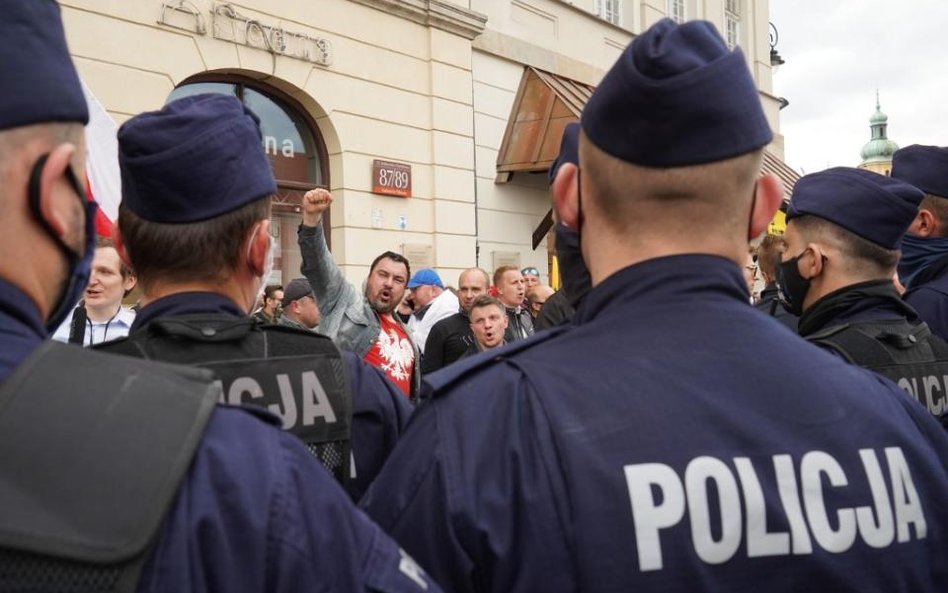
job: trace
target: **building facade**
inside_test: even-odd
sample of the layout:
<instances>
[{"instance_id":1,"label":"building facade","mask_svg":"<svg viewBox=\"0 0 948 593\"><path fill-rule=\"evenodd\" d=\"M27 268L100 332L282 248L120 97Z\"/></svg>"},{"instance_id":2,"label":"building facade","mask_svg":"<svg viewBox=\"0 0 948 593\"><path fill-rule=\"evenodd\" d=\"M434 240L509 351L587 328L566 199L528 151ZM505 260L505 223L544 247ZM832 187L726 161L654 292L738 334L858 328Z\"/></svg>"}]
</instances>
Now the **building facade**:
<instances>
[{"instance_id":1,"label":"building facade","mask_svg":"<svg viewBox=\"0 0 948 593\"><path fill-rule=\"evenodd\" d=\"M465 0L303 0L222 2L215 0L61 0L66 31L77 67L85 84L117 124L140 112L159 108L171 98L197 92L234 93L262 118L264 143L280 185L274 212L273 232L281 247L272 281L285 282L298 275L300 258L296 242L300 196L315 185L329 188L336 198L326 222L332 251L349 279L361 283L373 258L386 249L404 253L415 267L434 266L451 285L461 269L476 265L489 269L508 263L547 270L547 244L542 223L550 210L546 174L564 124L577 119L585 99L633 36L668 14L679 20L706 19L714 22L730 44L743 48L773 130L778 133L779 99L772 94L767 0ZM778 134L769 152L782 159L782 137Z\"/></svg>"}]
</instances>

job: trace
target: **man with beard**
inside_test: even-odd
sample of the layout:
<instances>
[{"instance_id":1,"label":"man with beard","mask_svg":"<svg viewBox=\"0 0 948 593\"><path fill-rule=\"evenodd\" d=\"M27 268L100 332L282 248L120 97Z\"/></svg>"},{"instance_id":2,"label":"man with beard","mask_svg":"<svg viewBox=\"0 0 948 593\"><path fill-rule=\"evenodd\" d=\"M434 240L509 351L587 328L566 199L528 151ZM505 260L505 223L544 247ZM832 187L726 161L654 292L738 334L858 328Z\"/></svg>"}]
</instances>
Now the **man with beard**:
<instances>
[{"instance_id":1,"label":"man with beard","mask_svg":"<svg viewBox=\"0 0 948 593\"><path fill-rule=\"evenodd\" d=\"M301 271L313 287L321 313L321 333L333 339L340 348L353 352L370 364L379 368L414 402L418 399L421 379L419 350L412 340L410 333L394 313L404 296L410 275L410 264L404 256L390 251L383 252L372 262L363 294L345 279L328 249L321 225L322 214L331 204L333 197L327 190L319 188L307 192L303 199L303 220L297 233L302 257Z\"/></svg>"}]
</instances>

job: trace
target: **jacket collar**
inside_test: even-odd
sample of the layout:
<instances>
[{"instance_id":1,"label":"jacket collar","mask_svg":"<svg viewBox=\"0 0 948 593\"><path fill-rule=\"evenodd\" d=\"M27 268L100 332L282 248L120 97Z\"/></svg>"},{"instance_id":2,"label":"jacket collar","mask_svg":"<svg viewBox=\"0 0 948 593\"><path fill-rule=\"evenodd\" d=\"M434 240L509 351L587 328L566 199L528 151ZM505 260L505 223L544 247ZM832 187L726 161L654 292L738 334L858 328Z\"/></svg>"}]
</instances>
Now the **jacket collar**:
<instances>
[{"instance_id":1,"label":"jacket collar","mask_svg":"<svg viewBox=\"0 0 948 593\"><path fill-rule=\"evenodd\" d=\"M157 318L199 313L216 313L244 317L248 316L233 301L219 294L206 292L184 292L167 296L151 302L140 310L132 326L131 331L135 331L149 322Z\"/></svg>"},{"instance_id":2,"label":"jacket collar","mask_svg":"<svg viewBox=\"0 0 948 593\"><path fill-rule=\"evenodd\" d=\"M665 304L678 301L687 306L705 305L712 299L735 300L748 303L749 294L741 271L736 263L721 256L701 254L684 254L651 259L626 267L603 280L586 295L576 314L576 323L586 323L595 319L604 312L634 302L638 307L652 303Z\"/></svg>"}]
</instances>

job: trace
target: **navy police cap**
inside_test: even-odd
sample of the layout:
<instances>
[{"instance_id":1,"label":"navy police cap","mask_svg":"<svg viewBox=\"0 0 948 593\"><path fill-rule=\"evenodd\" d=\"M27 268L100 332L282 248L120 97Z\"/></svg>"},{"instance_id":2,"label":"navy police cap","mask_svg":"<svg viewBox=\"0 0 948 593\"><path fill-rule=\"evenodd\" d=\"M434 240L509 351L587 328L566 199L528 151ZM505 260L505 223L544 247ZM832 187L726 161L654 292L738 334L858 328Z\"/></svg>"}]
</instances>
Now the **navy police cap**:
<instances>
[{"instance_id":1,"label":"navy police cap","mask_svg":"<svg viewBox=\"0 0 948 593\"><path fill-rule=\"evenodd\" d=\"M565 126L561 140L559 153L550 168L548 175L550 184L552 184L561 166L566 163L571 163L578 166L578 147L580 124L573 122Z\"/></svg>"},{"instance_id":2,"label":"navy police cap","mask_svg":"<svg viewBox=\"0 0 948 593\"><path fill-rule=\"evenodd\" d=\"M158 111L143 113L125 122L118 133L123 205L142 219L160 223L190 223L217 217L275 193L276 183L262 146L258 118L235 97L222 94L199 94L172 101Z\"/></svg>"},{"instance_id":3,"label":"navy police cap","mask_svg":"<svg viewBox=\"0 0 948 593\"><path fill-rule=\"evenodd\" d=\"M89 118L88 108L81 85L66 44L59 6L52 0L7 0L2 3L2 15L0 19L0 106L0 130L45 122L75 122L85 124Z\"/></svg>"},{"instance_id":4,"label":"navy police cap","mask_svg":"<svg viewBox=\"0 0 948 593\"><path fill-rule=\"evenodd\" d=\"M802 177L795 184L786 216L788 222L805 215L817 216L835 224L885 249L897 249L904 234L914 219L923 194L920 190L904 182L866 170L844 167L837 167Z\"/></svg>"},{"instance_id":5,"label":"navy police cap","mask_svg":"<svg viewBox=\"0 0 948 593\"><path fill-rule=\"evenodd\" d=\"M910 145L895 152L893 156L891 176L911 184L925 192L941 198L948 198L948 147L944 147L917 145Z\"/></svg>"},{"instance_id":6,"label":"navy police cap","mask_svg":"<svg viewBox=\"0 0 948 593\"><path fill-rule=\"evenodd\" d=\"M584 108L581 120L584 133L593 144L614 157L633 164L658 168L688 166L718 161L748 153L767 145L774 138L764 114L759 95L740 48L731 52L712 24L705 21L690 21L679 25L666 17L634 39L605 76Z\"/></svg>"}]
</instances>

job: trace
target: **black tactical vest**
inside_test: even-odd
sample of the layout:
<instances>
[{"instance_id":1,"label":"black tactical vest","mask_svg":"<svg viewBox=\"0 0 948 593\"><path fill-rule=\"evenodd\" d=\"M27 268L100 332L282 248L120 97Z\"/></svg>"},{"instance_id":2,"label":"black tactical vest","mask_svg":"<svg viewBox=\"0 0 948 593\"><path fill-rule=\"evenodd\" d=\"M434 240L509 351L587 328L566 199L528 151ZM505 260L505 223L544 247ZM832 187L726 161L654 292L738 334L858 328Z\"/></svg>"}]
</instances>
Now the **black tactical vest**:
<instances>
[{"instance_id":1,"label":"black tactical vest","mask_svg":"<svg viewBox=\"0 0 948 593\"><path fill-rule=\"evenodd\" d=\"M850 323L828 328L807 336L807 340L837 352L848 362L874 371L892 380L921 403L935 417L941 419L943 424L948 420L948 343L932 334L924 322L913 324L903 319Z\"/></svg>"},{"instance_id":2,"label":"black tactical vest","mask_svg":"<svg viewBox=\"0 0 948 593\"><path fill-rule=\"evenodd\" d=\"M103 593L136 590L140 574L161 523L187 471L217 400L209 372L104 355L81 348L49 342L42 344L0 387L0 592L47 591L82 593Z\"/></svg>"},{"instance_id":3,"label":"black tactical vest","mask_svg":"<svg viewBox=\"0 0 948 593\"><path fill-rule=\"evenodd\" d=\"M260 406L280 418L284 429L298 437L343 486L347 486L351 473L351 441L352 403L342 355L330 339L315 333L282 326L258 324L252 318L218 314L194 314L155 319L124 338L95 347L106 352L207 368L214 373L221 403Z\"/></svg>"}]
</instances>

